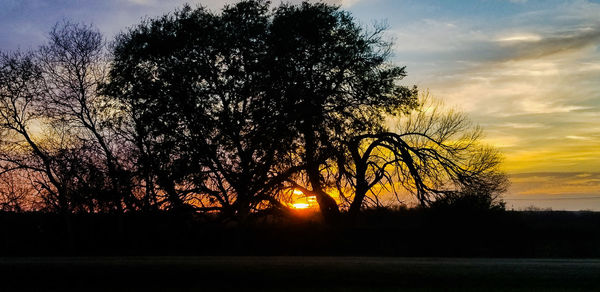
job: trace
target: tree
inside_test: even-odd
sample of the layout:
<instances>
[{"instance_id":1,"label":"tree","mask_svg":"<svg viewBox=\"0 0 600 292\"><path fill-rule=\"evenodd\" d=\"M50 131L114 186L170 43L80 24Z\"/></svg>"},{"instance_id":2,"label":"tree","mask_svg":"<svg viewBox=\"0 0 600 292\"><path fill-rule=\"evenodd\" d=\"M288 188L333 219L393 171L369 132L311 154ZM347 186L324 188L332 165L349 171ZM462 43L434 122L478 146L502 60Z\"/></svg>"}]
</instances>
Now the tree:
<instances>
[{"instance_id":1,"label":"tree","mask_svg":"<svg viewBox=\"0 0 600 292\"><path fill-rule=\"evenodd\" d=\"M277 203L273 196L283 185L291 183L300 186L294 179L301 172L306 174L310 188L305 190L316 195L323 214L339 213L337 203L326 191L320 168L334 156L344 136L380 127L384 120L384 113L393 113L413 105L416 90L403 87L395 83L405 75L404 68L386 64L389 47L381 38L381 28L369 34L355 24L350 15L334 6L322 4L282 5L271 13L267 1L242 1L232 7L226 7L220 15L214 15L202 8L194 10L188 7L173 14L143 23L120 37L117 43L109 88L110 94L131 105L130 112L139 129L139 135L147 137L155 154L158 183L175 200L180 197L174 187L192 181L193 187L185 191L205 195L216 200L226 210L230 204L237 213L244 214L262 202Z\"/></svg>"},{"instance_id":2,"label":"tree","mask_svg":"<svg viewBox=\"0 0 600 292\"><path fill-rule=\"evenodd\" d=\"M275 13L272 29L273 57L274 62L271 66L275 72L273 87L285 102L286 110L289 115L287 122L295 131L295 138L298 142L293 151L302 157L309 186L312 190L303 189L315 195L323 213L333 215L339 212L336 201L324 191L327 185L320 169L328 165L328 160L335 160L347 137L381 130L384 126L386 114L396 114L415 106L417 88L409 88L398 85L398 81L406 75L405 68L392 65L387 62L391 45L382 39L383 27L376 27L373 32L368 32L359 27L350 15L337 7L324 4L310 4L305 2L300 6L283 5Z\"/></svg>"},{"instance_id":3,"label":"tree","mask_svg":"<svg viewBox=\"0 0 600 292\"><path fill-rule=\"evenodd\" d=\"M169 208L180 209L187 202L192 202L197 210L219 210L244 217L262 202L279 203L272 197L279 184L299 167L290 163L288 145L292 143L281 107L281 102L271 95L269 41L268 37L270 22L268 2L245 1L224 9L220 15L215 15L202 8L194 10L188 7L161 18L147 21L120 36L114 50L115 56L106 92L128 105L128 112L136 130L140 161L145 169L150 170L161 190L165 192Z\"/></svg>"},{"instance_id":4,"label":"tree","mask_svg":"<svg viewBox=\"0 0 600 292\"><path fill-rule=\"evenodd\" d=\"M43 81L43 90L40 102L43 109L43 117L56 125L60 125L68 135L84 148L77 154L85 154L79 160L90 159L85 163L70 166L73 171L94 172L94 181L84 180L84 188L102 189L103 195L97 194L101 202L112 203L112 209L122 213L123 203L132 211L136 208L136 200L132 195L130 176L116 152L117 146L124 148L125 142L118 134L109 116L115 114L117 110L112 102L98 93L98 86L103 83L106 76L107 61L104 41L100 32L92 26L65 22L55 25L49 34L49 42L38 50L36 58L41 70ZM78 163L75 159L70 163ZM78 189L80 193L84 190Z\"/></svg>"},{"instance_id":5,"label":"tree","mask_svg":"<svg viewBox=\"0 0 600 292\"><path fill-rule=\"evenodd\" d=\"M55 207L62 212L68 212L71 208L69 204L69 194L64 181L61 180L56 170L57 165L52 156L51 149L46 148L33 134L32 125L39 116L39 111L35 110L40 100L41 84L41 69L36 63L33 55L19 52L11 54L1 54L0 59L0 128L5 134L2 141L0 159L3 173L20 170L26 170L35 173L35 180L56 205Z\"/></svg>"},{"instance_id":6,"label":"tree","mask_svg":"<svg viewBox=\"0 0 600 292\"><path fill-rule=\"evenodd\" d=\"M452 110L444 111L441 104L425 98L417 109L399 119L396 132L383 132L353 136L347 143L351 164L343 160L340 168L354 190L354 197L348 199L351 203L348 211L353 215L357 214L369 194L376 198L377 194L371 191L375 185L381 184L394 195L403 190L414 194L421 206L461 203L479 204L478 207L495 208L503 206L498 196L507 189L507 177L499 168L501 157L497 150L481 143L481 129L469 122L465 114Z\"/></svg>"},{"instance_id":7,"label":"tree","mask_svg":"<svg viewBox=\"0 0 600 292\"><path fill-rule=\"evenodd\" d=\"M55 26L50 33L49 43L34 52L3 54L1 59L0 94L0 129L6 134L1 144L0 160L3 173L27 171L43 197L48 207L63 212L123 212L123 204L133 211L136 207L136 201L131 191L130 176L123 164L123 156L116 154L127 148L110 116L118 113L113 101L104 98L98 94L97 90L105 75L106 61L103 41L99 32L92 27L64 22Z\"/></svg>"}]
</instances>

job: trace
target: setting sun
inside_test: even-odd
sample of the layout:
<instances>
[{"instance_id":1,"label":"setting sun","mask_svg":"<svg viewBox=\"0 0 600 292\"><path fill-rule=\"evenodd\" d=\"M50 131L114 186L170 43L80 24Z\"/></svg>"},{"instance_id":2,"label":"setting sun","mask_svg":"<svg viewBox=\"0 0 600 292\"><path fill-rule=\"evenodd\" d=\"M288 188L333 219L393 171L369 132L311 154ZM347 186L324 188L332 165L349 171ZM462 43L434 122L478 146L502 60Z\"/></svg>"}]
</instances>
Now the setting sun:
<instances>
[{"instance_id":1,"label":"setting sun","mask_svg":"<svg viewBox=\"0 0 600 292\"><path fill-rule=\"evenodd\" d=\"M294 207L292 208L299 209L306 209L310 207L310 204L306 203L296 203L292 205Z\"/></svg>"}]
</instances>

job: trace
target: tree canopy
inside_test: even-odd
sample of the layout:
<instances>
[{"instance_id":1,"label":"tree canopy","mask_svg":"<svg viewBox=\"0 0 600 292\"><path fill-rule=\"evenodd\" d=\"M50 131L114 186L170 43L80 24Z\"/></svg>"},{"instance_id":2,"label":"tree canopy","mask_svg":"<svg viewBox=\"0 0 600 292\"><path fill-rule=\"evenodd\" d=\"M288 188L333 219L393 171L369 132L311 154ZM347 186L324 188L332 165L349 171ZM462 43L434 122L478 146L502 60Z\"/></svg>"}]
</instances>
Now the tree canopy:
<instances>
[{"instance_id":1,"label":"tree canopy","mask_svg":"<svg viewBox=\"0 0 600 292\"><path fill-rule=\"evenodd\" d=\"M323 209L337 212L337 204L324 190L321 166L334 157L342 143L348 136L382 129L386 113L393 114L415 105L415 90L398 85L397 81L406 75L404 69L387 63L389 45L381 40L381 30L367 32L357 26L350 15L336 7L323 4L283 5L272 11L265 1L244 1L224 9L221 14L214 14L202 8L192 9L188 7L162 18L148 21L122 35L116 43L109 92L131 106L135 121L153 138L153 157L182 157L188 164L180 175L192 178L201 189L196 190L213 197L225 206L233 205L241 212L271 199L284 183L292 181L294 175L305 172L310 189ZM179 184L177 173L185 168L173 161L156 161L157 165L174 166L158 175L173 176L162 184ZM236 195L235 202L229 201L232 193Z\"/></svg>"}]
</instances>

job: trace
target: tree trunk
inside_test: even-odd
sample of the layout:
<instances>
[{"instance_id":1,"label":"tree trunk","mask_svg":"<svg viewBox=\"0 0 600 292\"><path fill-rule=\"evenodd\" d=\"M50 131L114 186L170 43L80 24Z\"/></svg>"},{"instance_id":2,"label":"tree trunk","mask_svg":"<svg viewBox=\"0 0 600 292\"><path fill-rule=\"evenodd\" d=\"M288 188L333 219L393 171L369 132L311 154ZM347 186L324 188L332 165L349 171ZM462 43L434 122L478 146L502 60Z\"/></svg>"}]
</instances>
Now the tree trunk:
<instances>
[{"instance_id":1,"label":"tree trunk","mask_svg":"<svg viewBox=\"0 0 600 292\"><path fill-rule=\"evenodd\" d=\"M316 197L321 212L326 221L331 221L338 217L340 213L339 208L336 201L324 191L321 181L321 174L319 170L320 163L317 159L318 152L316 139L313 124L311 117L307 117L302 126L302 131L304 136L305 148L304 160L306 164L306 170L312 190Z\"/></svg>"},{"instance_id":2,"label":"tree trunk","mask_svg":"<svg viewBox=\"0 0 600 292\"><path fill-rule=\"evenodd\" d=\"M352 139L348 145L353 159L356 167L356 174L355 178L356 180L355 195L353 200L349 209L349 214L353 219L357 216L360 211L363 202L367 192L369 188L368 183L366 180L366 176L367 166L363 156L360 155L359 148L359 141L361 140ZM369 153L364 154L368 155Z\"/></svg>"},{"instance_id":3,"label":"tree trunk","mask_svg":"<svg viewBox=\"0 0 600 292\"><path fill-rule=\"evenodd\" d=\"M336 217L340 214L339 208L336 201L324 191L321 181L321 175L319 171L319 164L315 162L311 155L307 154L307 172L312 190L316 197L320 210L322 214L326 220L334 219Z\"/></svg>"},{"instance_id":4,"label":"tree trunk","mask_svg":"<svg viewBox=\"0 0 600 292\"><path fill-rule=\"evenodd\" d=\"M350 206L349 211L349 215L352 217L356 217L360 211L363 202L365 197L368 190L368 187L363 183L357 183L355 194L354 198Z\"/></svg>"}]
</instances>

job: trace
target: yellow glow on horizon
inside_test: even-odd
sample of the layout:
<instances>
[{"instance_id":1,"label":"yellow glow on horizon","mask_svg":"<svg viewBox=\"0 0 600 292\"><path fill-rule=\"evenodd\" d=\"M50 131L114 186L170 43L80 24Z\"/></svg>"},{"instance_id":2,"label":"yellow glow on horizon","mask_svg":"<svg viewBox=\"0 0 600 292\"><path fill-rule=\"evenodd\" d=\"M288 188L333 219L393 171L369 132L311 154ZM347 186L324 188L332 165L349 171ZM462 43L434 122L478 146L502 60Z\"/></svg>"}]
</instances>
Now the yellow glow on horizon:
<instances>
[{"instance_id":1,"label":"yellow glow on horizon","mask_svg":"<svg viewBox=\"0 0 600 292\"><path fill-rule=\"evenodd\" d=\"M574 145L560 145L545 147L539 147L536 149L528 149L512 151L507 151L505 155L504 169L511 173L536 172L597 172L597 166L600 161L600 148L594 143L576 140L570 143Z\"/></svg>"}]
</instances>

